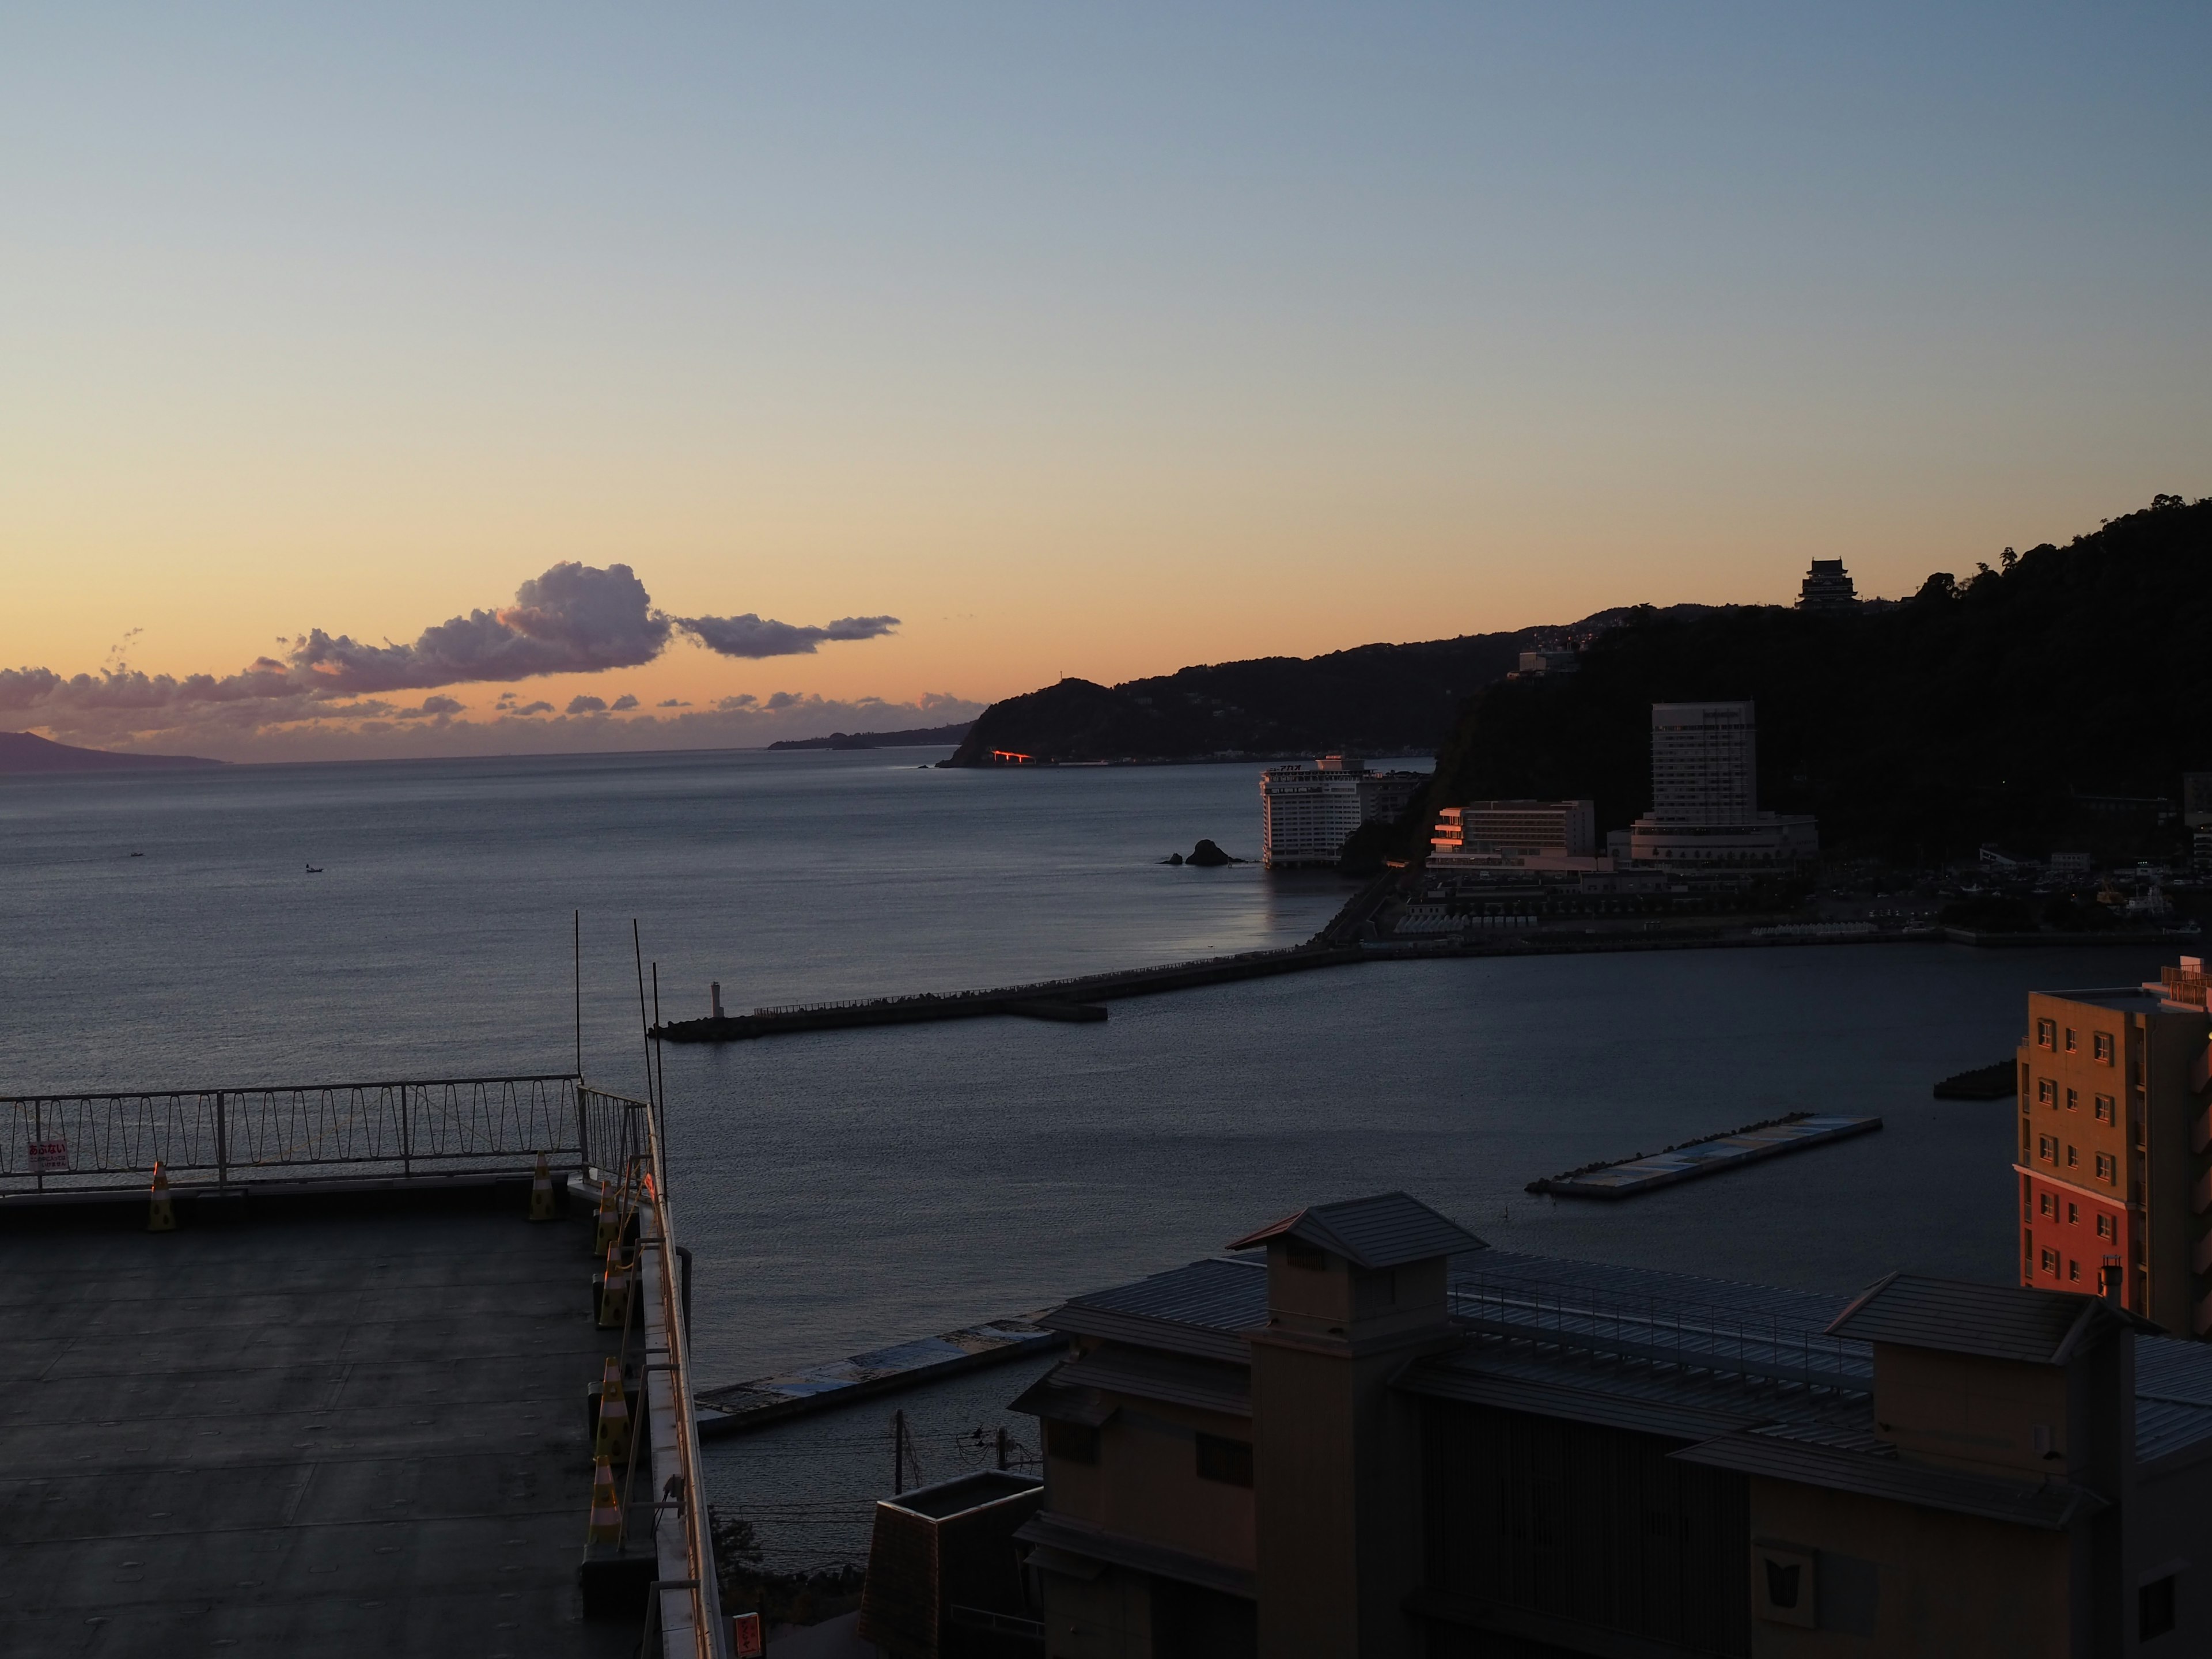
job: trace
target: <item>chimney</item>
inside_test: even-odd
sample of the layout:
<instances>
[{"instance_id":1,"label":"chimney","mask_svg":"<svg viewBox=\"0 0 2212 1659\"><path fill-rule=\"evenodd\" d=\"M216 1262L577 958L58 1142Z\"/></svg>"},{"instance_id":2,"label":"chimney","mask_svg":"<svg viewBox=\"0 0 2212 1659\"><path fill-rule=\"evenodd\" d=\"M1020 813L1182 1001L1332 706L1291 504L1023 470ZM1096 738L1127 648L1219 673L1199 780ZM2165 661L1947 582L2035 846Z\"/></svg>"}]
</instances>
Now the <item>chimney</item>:
<instances>
[{"instance_id":1,"label":"chimney","mask_svg":"<svg viewBox=\"0 0 2212 1659\"><path fill-rule=\"evenodd\" d=\"M2124 1304L2124 1282L2123 1257L2115 1253L2104 1255L2100 1279L2100 1295L2118 1309Z\"/></svg>"},{"instance_id":2,"label":"chimney","mask_svg":"<svg viewBox=\"0 0 2212 1659\"><path fill-rule=\"evenodd\" d=\"M710 985L710 991L712 1011L712 1017L716 1019L725 1018L719 981L713 981Z\"/></svg>"}]
</instances>

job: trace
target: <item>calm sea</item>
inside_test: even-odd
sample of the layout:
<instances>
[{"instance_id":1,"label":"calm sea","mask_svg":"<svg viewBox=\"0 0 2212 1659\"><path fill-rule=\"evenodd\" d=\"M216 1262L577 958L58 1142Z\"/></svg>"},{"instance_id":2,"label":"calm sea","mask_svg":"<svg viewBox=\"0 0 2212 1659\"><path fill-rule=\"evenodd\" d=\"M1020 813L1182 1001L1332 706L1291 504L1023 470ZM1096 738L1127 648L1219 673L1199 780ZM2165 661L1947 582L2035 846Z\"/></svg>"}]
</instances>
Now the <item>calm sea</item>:
<instances>
[{"instance_id":1,"label":"calm sea","mask_svg":"<svg viewBox=\"0 0 2212 1659\"><path fill-rule=\"evenodd\" d=\"M1505 1247L1848 1291L1897 1267L2003 1281L2013 1269L2008 1108L1929 1098L1936 1078L2009 1054L2031 986L2127 983L2155 972L2160 954L2130 948L1993 953L1945 945L1879 945L1368 965L1115 1004L1109 1022L1086 1027L994 1019L666 1051L674 1193L696 1256L696 1343L708 1381L733 1381L1006 1313L1214 1252L1235 1234L1302 1203L1403 1187ZM1201 836L1257 854L1256 768L1252 764L1006 773L927 769L944 750L714 754L239 769L201 774L0 780L0 1092L566 1070L573 1059L570 912L583 912L586 1071L614 1089L643 1086L629 923L636 918L670 1017L703 1013L712 979L729 1007L1013 981L1292 942L1315 933L1348 890L1338 878L1161 866ZM1881 1113L1883 1133L1615 1206L1528 1199L1528 1179L1799 1109ZM860 1468L888 1474L876 1413L716 1455L732 1472L849 1442ZM988 1375L976 1400L1011 1395L1019 1378Z\"/></svg>"}]
</instances>

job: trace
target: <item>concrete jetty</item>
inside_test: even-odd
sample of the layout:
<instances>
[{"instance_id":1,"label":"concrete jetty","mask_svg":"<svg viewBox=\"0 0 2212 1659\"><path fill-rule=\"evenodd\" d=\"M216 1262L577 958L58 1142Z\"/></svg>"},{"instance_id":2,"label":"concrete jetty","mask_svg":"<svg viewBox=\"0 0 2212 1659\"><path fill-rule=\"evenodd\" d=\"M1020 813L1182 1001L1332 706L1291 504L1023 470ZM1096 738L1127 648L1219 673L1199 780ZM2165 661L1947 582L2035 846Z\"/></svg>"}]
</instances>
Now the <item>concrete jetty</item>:
<instances>
[{"instance_id":1,"label":"concrete jetty","mask_svg":"<svg viewBox=\"0 0 2212 1659\"><path fill-rule=\"evenodd\" d=\"M654 1034L674 1042L720 1042L799 1032L1006 1015L1079 1023L1104 1019L1108 1013L1099 1005L1109 1000L1362 962L1365 955L1358 945L1307 944L1293 947L988 989L759 1008L748 1014L669 1022L655 1029Z\"/></svg>"},{"instance_id":2,"label":"concrete jetty","mask_svg":"<svg viewBox=\"0 0 2212 1659\"><path fill-rule=\"evenodd\" d=\"M868 1397L939 1381L958 1373L1000 1364L1048 1349L1060 1340L1027 1316L992 1321L793 1371L698 1392L695 1396L701 1438L743 1432L816 1411L844 1406Z\"/></svg>"},{"instance_id":3,"label":"concrete jetty","mask_svg":"<svg viewBox=\"0 0 2212 1659\"><path fill-rule=\"evenodd\" d=\"M1529 1193L1614 1200L1746 1165L1777 1156L1874 1132L1883 1127L1881 1117L1802 1113L1685 1143L1661 1153L1601 1164L1528 1183Z\"/></svg>"}]
</instances>

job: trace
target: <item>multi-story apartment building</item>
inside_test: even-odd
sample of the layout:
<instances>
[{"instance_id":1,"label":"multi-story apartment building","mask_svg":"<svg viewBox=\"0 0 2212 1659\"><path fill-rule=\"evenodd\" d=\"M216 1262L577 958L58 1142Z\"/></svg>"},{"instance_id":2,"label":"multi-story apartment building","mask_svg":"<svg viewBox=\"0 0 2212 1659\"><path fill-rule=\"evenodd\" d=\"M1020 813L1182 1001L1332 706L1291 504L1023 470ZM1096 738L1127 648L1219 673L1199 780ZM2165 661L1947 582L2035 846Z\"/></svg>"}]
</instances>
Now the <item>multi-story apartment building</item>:
<instances>
[{"instance_id":1,"label":"multi-story apartment building","mask_svg":"<svg viewBox=\"0 0 2212 1659\"><path fill-rule=\"evenodd\" d=\"M2027 1006L2028 1030L2017 1052L2019 1137L2016 1164L2021 1219L2021 1283L2042 1288L2118 1296L2129 1309L2176 1333L2212 1335L2212 1115L2208 1112L2208 1040L2212 1038L2203 959L2192 957L2164 971L2160 981L2132 987L2031 993Z\"/></svg>"},{"instance_id":2,"label":"multi-story apartment building","mask_svg":"<svg viewBox=\"0 0 2212 1659\"><path fill-rule=\"evenodd\" d=\"M1539 857L1588 859L1596 853L1595 802L1588 799L1561 800L1510 799L1470 802L1462 806L1441 808L1431 837L1431 866L1443 870L1471 859L1490 863Z\"/></svg>"},{"instance_id":3,"label":"multi-story apartment building","mask_svg":"<svg viewBox=\"0 0 2212 1659\"><path fill-rule=\"evenodd\" d=\"M1785 866L1812 859L1818 852L1816 821L1811 817L1761 812L1757 807L1755 704L1749 701L1654 704L1651 710L1652 810L1632 825L1627 837L1629 856L1636 861L1689 868L1759 866Z\"/></svg>"},{"instance_id":4,"label":"multi-story apartment building","mask_svg":"<svg viewBox=\"0 0 2212 1659\"><path fill-rule=\"evenodd\" d=\"M1214 1258L1066 1303L1042 1321L1070 1340L1068 1357L1014 1403L1042 1420L1046 1471L1042 1507L1020 1526L1050 1659L1416 1659L1585 1655L1759 1659L2050 1659L2212 1652L2212 1347L2171 1340L2111 1302L1893 1274L1856 1299L1492 1251L1442 1215L1397 1194L1304 1209L1229 1246L1265 1253L1265 1267Z\"/></svg>"},{"instance_id":5,"label":"multi-story apartment building","mask_svg":"<svg viewBox=\"0 0 2212 1659\"><path fill-rule=\"evenodd\" d=\"M1260 778L1263 814L1262 861L1270 867L1334 864L1351 836L1364 822L1398 817L1427 776L1416 772L1370 772L1358 757L1331 754L1319 758L1313 765L1294 764L1267 769Z\"/></svg>"}]
</instances>

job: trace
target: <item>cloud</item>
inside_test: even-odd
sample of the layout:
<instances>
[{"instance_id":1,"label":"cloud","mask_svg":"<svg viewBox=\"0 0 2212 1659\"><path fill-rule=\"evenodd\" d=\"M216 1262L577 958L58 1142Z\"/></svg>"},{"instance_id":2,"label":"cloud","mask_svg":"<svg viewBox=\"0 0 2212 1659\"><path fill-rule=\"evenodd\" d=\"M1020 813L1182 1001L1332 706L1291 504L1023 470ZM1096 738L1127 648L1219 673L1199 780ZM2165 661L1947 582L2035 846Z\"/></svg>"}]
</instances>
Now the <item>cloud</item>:
<instances>
[{"instance_id":1,"label":"cloud","mask_svg":"<svg viewBox=\"0 0 2212 1659\"><path fill-rule=\"evenodd\" d=\"M0 712L69 742L205 750L270 727L304 724L326 733L332 720L441 720L462 714L465 706L449 697L430 697L411 710L374 700L386 694L639 666L659 654L680 629L724 655L747 659L812 653L819 642L878 638L897 624L892 617L847 617L820 627L794 625L757 617L678 618L659 611L631 567L563 562L520 584L512 605L476 610L425 629L411 643L368 643L314 628L292 639L281 657L263 655L234 675L148 675L121 660L122 643L99 672L64 676L47 667L0 668ZM520 714L550 711L550 704L516 709L514 692L506 691L495 707ZM614 708L634 710L637 700L625 696Z\"/></svg>"},{"instance_id":2,"label":"cloud","mask_svg":"<svg viewBox=\"0 0 2212 1659\"><path fill-rule=\"evenodd\" d=\"M608 707L605 700L594 696L580 694L573 697L567 705L565 712L569 716L605 712Z\"/></svg>"},{"instance_id":3,"label":"cloud","mask_svg":"<svg viewBox=\"0 0 2212 1659\"><path fill-rule=\"evenodd\" d=\"M657 708L689 708L692 706L689 702L671 698L663 700L656 705Z\"/></svg>"},{"instance_id":4,"label":"cloud","mask_svg":"<svg viewBox=\"0 0 2212 1659\"><path fill-rule=\"evenodd\" d=\"M890 634L901 619L888 616L841 618L823 627L794 625L749 614L727 617L672 618L673 625L693 635L711 650L726 656L756 659L779 656L814 653L819 642L865 640Z\"/></svg>"},{"instance_id":5,"label":"cloud","mask_svg":"<svg viewBox=\"0 0 2212 1659\"><path fill-rule=\"evenodd\" d=\"M514 712L518 716L529 716L542 713L550 713L554 706L551 702L544 701L536 701L519 707Z\"/></svg>"},{"instance_id":6,"label":"cloud","mask_svg":"<svg viewBox=\"0 0 2212 1659\"><path fill-rule=\"evenodd\" d=\"M624 712L635 709L641 706L638 699L633 695L625 693L618 696L611 706L613 712Z\"/></svg>"}]
</instances>

